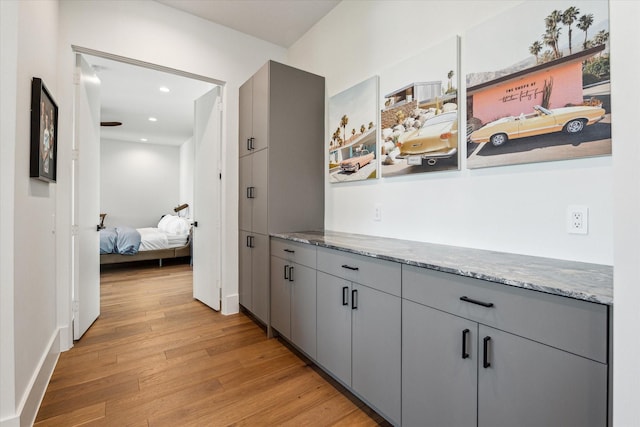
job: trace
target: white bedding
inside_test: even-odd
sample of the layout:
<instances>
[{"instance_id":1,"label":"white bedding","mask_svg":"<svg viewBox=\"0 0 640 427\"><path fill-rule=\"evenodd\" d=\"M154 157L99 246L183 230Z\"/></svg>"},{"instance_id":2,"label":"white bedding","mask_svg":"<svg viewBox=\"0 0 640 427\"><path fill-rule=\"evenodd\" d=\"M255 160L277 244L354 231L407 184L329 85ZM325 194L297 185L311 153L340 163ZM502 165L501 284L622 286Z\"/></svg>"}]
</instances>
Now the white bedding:
<instances>
[{"instance_id":1,"label":"white bedding","mask_svg":"<svg viewBox=\"0 0 640 427\"><path fill-rule=\"evenodd\" d=\"M177 235L175 234L170 234L162 231L157 228L147 227L149 228L141 228L137 229L141 236L141 243L138 251L143 251L163 249L167 249L184 246L188 240L188 234Z\"/></svg>"}]
</instances>

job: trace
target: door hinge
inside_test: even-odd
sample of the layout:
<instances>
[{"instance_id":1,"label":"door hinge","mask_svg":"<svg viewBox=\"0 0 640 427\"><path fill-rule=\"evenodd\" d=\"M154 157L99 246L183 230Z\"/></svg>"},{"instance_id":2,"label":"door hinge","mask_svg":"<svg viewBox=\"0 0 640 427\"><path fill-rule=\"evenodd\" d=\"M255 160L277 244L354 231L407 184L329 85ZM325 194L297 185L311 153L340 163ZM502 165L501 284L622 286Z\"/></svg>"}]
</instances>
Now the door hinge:
<instances>
[{"instance_id":1,"label":"door hinge","mask_svg":"<svg viewBox=\"0 0 640 427\"><path fill-rule=\"evenodd\" d=\"M79 70L77 69L73 74L73 84L75 85L79 85L81 80L81 74Z\"/></svg>"},{"instance_id":2,"label":"door hinge","mask_svg":"<svg viewBox=\"0 0 640 427\"><path fill-rule=\"evenodd\" d=\"M74 236L78 236L79 234L79 226L77 225L72 225L71 228L71 235Z\"/></svg>"},{"instance_id":3,"label":"door hinge","mask_svg":"<svg viewBox=\"0 0 640 427\"><path fill-rule=\"evenodd\" d=\"M79 313L79 302L78 300L74 300L73 302L72 300L72 309L73 313Z\"/></svg>"},{"instance_id":4,"label":"door hinge","mask_svg":"<svg viewBox=\"0 0 640 427\"><path fill-rule=\"evenodd\" d=\"M79 160L79 149L72 149L71 153L71 157L72 161L76 161Z\"/></svg>"}]
</instances>

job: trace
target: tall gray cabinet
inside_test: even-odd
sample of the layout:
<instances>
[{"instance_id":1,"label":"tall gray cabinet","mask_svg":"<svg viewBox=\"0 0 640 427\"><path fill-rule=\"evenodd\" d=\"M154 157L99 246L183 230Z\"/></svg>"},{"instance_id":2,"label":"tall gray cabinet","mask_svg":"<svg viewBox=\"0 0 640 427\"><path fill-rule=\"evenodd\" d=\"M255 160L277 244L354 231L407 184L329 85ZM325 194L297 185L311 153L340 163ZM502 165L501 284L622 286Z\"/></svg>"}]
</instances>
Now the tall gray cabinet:
<instances>
[{"instance_id":1,"label":"tall gray cabinet","mask_svg":"<svg viewBox=\"0 0 640 427\"><path fill-rule=\"evenodd\" d=\"M324 97L325 93L324 78L274 61L269 61L240 87L239 101L239 303L265 324L269 326L269 233L320 229L324 228Z\"/></svg>"}]
</instances>

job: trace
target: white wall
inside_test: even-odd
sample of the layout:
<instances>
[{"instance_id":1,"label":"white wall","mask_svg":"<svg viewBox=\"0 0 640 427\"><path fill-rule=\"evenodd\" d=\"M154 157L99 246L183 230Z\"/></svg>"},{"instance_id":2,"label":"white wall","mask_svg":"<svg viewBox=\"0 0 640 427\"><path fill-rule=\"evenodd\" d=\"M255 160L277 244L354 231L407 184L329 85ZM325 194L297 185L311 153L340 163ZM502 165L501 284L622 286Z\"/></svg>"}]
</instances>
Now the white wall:
<instances>
[{"instance_id":1,"label":"white wall","mask_svg":"<svg viewBox=\"0 0 640 427\"><path fill-rule=\"evenodd\" d=\"M0 426L18 425L15 419L16 408L15 375L14 316L14 216L15 151L16 131L15 121L16 117L17 46L18 24L18 3L0 1L0 91L1 95L0 100L0 349L0 420Z\"/></svg>"},{"instance_id":2,"label":"white wall","mask_svg":"<svg viewBox=\"0 0 640 427\"><path fill-rule=\"evenodd\" d=\"M31 2L2 2L2 116L7 115L8 122L2 121L2 192L0 203L2 207L2 283L2 322L0 330L2 347L0 407L0 425L31 424L38 403L58 352L58 331L56 305L56 252L55 215L58 184L51 184L29 178L30 102L32 76L41 77L54 98L58 100L57 63L58 5L53 1L35 1Z\"/></svg>"},{"instance_id":3,"label":"white wall","mask_svg":"<svg viewBox=\"0 0 640 427\"><path fill-rule=\"evenodd\" d=\"M180 147L180 187L179 198L180 204L185 203L189 204L189 208L185 211L180 212L180 215L185 215L191 217L193 211L194 213L194 206L193 202L194 198L194 181L195 155L193 137L183 143Z\"/></svg>"},{"instance_id":4,"label":"white wall","mask_svg":"<svg viewBox=\"0 0 640 427\"><path fill-rule=\"evenodd\" d=\"M238 87L269 59L284 61L286 54L285 49L190 15L153 1L139 1L99 2L64 0L60 2L60 28L59 59L61 76L71 76L73 71L73 58L71 44L209 77L226 82L224 93L224 112L222 157L223 183L222 244L224 248L222 263L222 313L231 313L238 310L237 300L238 266L237 260L238 136ZM72 106L73 88L70 78L61 78L61 102L66 106ZM59 274L59 294L67 298L70 271L66 270ZM69 125L60 131L61 139L71 141L72 130ZM70 107L60 119L66 123L73 123ZM66 203L61 203L59 207L65 217L71 216ZM70 153L66 153L60 160L65 165L71 164ZM59 253L66 257L68 249L60 246ZM65 301L60 301L61 311L71 312L63 308ZM60 263L67 268L69 264L64 260ZM69 323L68 318L60 321Z\"/></svg>"},{"instance_id":5,"label":"white wall","mask_svg":"<svg viewBox=\"0 0 640 427\"><path fill-rule=\"evenodd\" d=\"M104 226L130 226L136 228L156 226L161 216L165 214L174 214L173 207L180 205L180 147L101 139L100 211L107 214Z\"/></svg>"},{"instance_id":6,"label":"white wall","mask_svg":"<svg viewBox=\"0 0 640 427\"><path fill-rule=\"evenodd\" d=\"M326 225L328 229L550 257L608 264L613 263L612 200L612 157L596 158L485 169L424 174L398 178L387 178L352 184L326 184ZM457 34L463 37L466 30L507 9L518 5L521 1L379 1L373 2L343 1L289 50L288 59L291 64L325 76L329 97L389 67ZM589 235L571 235L566 232L566 208L573 204L589 206ZM378 203L382 208L382 222L373 222L374 207ZM463 51L461 75L465 75ZM553 10L553 1L543 6Z\"/></svg>"}]
</instances>

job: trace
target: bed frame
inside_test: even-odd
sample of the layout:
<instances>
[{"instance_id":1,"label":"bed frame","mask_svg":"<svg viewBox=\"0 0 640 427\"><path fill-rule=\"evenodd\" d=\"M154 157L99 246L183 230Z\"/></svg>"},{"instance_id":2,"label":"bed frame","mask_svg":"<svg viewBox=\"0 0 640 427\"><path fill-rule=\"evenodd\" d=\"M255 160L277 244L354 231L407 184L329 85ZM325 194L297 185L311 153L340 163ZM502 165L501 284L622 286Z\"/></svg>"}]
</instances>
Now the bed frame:
<instances>
[{"instance_id":1,"label":"bed frame","mask_svg":"<svg viewBox=\"0 0 640 427\"><path fill-rule=\"evenodd\" d=\"M162 267L162 260L183 257L191 257L191 243L192 237L190 233L187 243L183 246L174 248L144 251L140 251L134 255L108 254L100 254L100 265L132 262L150 260L159 260L159 266Z\"/></svg>"}]
</instances>

